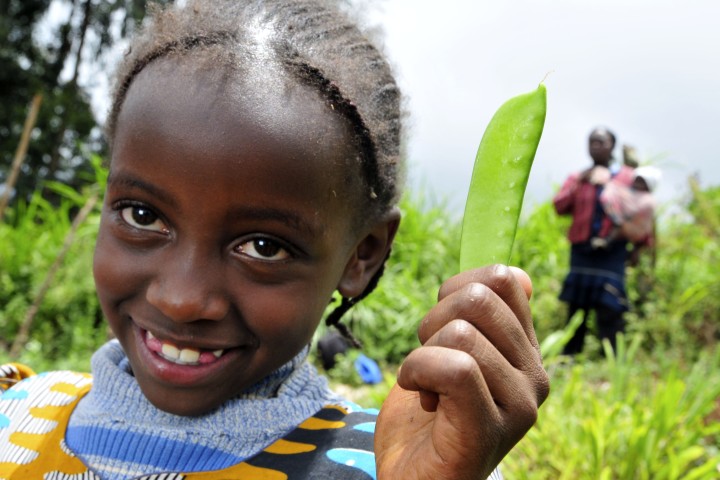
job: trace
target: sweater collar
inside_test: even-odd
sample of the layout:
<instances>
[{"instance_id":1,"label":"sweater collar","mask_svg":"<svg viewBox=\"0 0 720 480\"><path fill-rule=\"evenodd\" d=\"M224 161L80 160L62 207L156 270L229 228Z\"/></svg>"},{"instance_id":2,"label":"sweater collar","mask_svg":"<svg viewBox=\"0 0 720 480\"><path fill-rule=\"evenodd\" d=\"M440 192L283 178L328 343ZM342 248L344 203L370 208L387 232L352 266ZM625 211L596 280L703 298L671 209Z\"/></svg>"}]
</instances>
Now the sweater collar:
<instances>
[{"instance_id":1,"label":"sweater collar","mask_svg":"<svg viewBox=\"0 0 720 480\"><path fill-rule=\"evenodd\" d=\"M114 340L104 345L92 357L93 386L86 402L81 402L91 411L127 422L150 425L182 426L195 431L237 432L239 424L243 426L243 435L254 428L287 431L315 413L330 401L338 399L329 389L326 379L319 374L315 368L306 361L310 347L305 348L297 356L239 396L230 400L213 411L197 417L183 417L159 410L147 400L131 372L129 361L118 341ZM276 417L270 422L262 421L270 410Z\"/></svg>"}]
</instances>

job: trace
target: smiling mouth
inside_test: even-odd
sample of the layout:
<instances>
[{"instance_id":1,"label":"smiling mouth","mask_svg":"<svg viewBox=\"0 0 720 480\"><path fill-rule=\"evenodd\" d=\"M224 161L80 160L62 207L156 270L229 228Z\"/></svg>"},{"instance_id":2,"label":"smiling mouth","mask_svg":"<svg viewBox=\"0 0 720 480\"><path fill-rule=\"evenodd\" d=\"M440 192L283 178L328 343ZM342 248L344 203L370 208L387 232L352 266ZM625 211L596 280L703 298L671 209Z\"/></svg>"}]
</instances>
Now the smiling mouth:
<instances>
[{"instance_id":1,"label":"smiling mouth","mask_svg":"<svg viewBox=\"0 0 720 480\"><path fill-rule=\"evenodd\" d=\"M225 350L206 350L191 348L180 348L172 343L160 340L153 335L150 331L146 331L146 344L148 349L169 362L180 365L189 366L207 365L216 361L222 356Z\"/></svg>"}]
</instances>

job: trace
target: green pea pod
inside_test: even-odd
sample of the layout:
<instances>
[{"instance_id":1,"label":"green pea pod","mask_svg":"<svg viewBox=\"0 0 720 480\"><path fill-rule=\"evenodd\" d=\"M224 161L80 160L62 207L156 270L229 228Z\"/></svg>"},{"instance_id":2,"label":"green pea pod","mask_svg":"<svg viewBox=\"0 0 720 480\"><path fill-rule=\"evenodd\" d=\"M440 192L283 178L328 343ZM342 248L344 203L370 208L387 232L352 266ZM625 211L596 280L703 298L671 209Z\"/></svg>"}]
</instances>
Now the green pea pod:
<instances>
[{"instance_id":1,"label":"green pea pod","mask_svg":"<svg viewBox=\"0 0 720 480\"><path fill-rule=\"evenodd\" d=\"M463 219L460 255L460 271L489 264L509 262L528 178L543 129L546 113L546 87L541 83L537 90L511 98L498 109L483 134L476 157Z\"/></svg>"}]
</instances>

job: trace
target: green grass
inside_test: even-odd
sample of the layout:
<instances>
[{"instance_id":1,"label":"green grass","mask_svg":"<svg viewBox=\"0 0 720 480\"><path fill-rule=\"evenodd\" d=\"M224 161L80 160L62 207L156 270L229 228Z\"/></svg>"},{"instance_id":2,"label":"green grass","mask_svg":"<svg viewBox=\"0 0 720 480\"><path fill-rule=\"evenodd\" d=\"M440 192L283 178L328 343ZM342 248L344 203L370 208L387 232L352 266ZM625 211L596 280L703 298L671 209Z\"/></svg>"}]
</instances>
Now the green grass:
<instances>
[{"instance_id":1,"label":"green grass","mask_svg":"<svg viewBox=\"0 0 720 480\"><path fill-rule=\"evenodd\" d=\"M660 363L640 350L641 338L636 335L629 344L619 341L617 358L587 362L569 362L563 358L549 363L553 391L541 409L538 423L507 457L504 463L504 470L508 478L527 479L709 479L718 478L720 463L720 424L711 420L720 394L720 375L707 375L720 369L720 354L705 352L696 364L687 369L672 359Z\"/></svg>"},{"instance_id":2,"label":"green grass","mask_svg":"<svg viewBox=\"0 0 720 480\"><path fill-rule=\"evenodd\" d=\"M720 479L720 356L718 352L720 299L720 187L694 191L682 217L664 217L660 226L657 265L629 270L628 288L634 305L619 357L607 360L602 347L592 335L588 339L585 354L570 362L558 356L564 332L565 307L556 299L567 267L568 245L565 236L568 220L557 216L549 202L537 206L521 223L511 264L522 266L533 278L534 292L531 302L535 326L551 378L552 392L540 411L538 423L504 461L504 473L508 479ZM405 196L401 205L404 217L393 253L377 291L350 311L345 319L364 344L364 353L379 362L385 373L384 383L366 387L353 372L351 353L329 376L334 385L360 404L379 407L394 381L394 373L405 355L418 345L416 328L425 313L434 303L442 280L457 272L460 224L443 203L422 201L420 192ZM39 371L62 368L88 370L90 354L108 338L91 277L92 251L100 215L97 208L83 225L41 305L32 327L32 336L18 359ZM72 216L87 199L87 195L56 188L63 200L59 206L52 206L37 195L30 204L15 206L0 226L0 363L9 360L8 350L68 232ZM98 184L104 182L104 171L98 169Z\"/></svg>"}]
</instances>

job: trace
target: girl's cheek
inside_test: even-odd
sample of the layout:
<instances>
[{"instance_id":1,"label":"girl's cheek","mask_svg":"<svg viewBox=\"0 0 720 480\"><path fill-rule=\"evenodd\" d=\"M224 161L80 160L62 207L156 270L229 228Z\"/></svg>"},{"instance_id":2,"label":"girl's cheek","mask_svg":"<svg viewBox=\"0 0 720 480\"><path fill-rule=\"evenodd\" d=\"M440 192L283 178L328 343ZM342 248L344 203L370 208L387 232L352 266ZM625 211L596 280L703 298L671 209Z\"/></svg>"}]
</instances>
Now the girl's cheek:
<instances>
[{"instance_id":1,"label":"girl's cheek","mask_svg":"<svg viewBox=\"0 0 720 480\"><path fill-rule=\"evenodd\" d=\"M314 307L312 302L302 299L307 299L311 292L289 289L289 291L263 291L255 290L249 299L242 302L242 314L243 320L254 333L266 340L273 339L272 343L283 344L288 347L298 350L311 341L315 331L322 319L323 311Z\"/></svg>"},{"instance_id":2,"label":"girl's cheek","mask_svg":"<svg viewBox=\"0 0 720 480\"><path fill-rule=\"evenodd\" d=\"M124 247L101 227L98 237L93 260L93 274L99 296L108 300L114 297L122 297L139 288L142 283L140 279L146 274L144 270L149 269L151 262L147 261L139 262L133 255L129 255Z\"/></svg>"}]
</instances>

